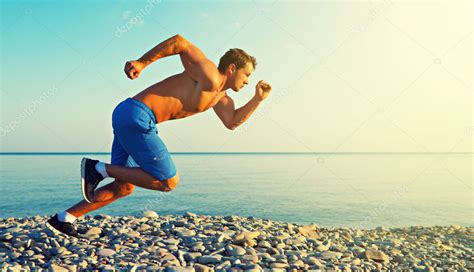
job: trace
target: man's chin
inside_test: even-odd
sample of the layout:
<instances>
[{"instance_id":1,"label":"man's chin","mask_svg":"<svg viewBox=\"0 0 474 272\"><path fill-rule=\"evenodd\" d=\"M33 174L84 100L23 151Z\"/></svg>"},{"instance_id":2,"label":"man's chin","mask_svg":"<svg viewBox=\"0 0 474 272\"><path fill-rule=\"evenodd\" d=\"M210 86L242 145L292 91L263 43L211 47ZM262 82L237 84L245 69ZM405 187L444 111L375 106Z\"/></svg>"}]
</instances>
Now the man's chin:
<instances>
[{"instance_id":1,"label":"man's chin","mask_svg":"<svg viewBox=\"0 0 474 272\"><path fill-rule=\"evenodd\" d=\"M241 90L238 88L233 88L231 89L235 92L239 92Z\"/></svg>"}]
</instances>

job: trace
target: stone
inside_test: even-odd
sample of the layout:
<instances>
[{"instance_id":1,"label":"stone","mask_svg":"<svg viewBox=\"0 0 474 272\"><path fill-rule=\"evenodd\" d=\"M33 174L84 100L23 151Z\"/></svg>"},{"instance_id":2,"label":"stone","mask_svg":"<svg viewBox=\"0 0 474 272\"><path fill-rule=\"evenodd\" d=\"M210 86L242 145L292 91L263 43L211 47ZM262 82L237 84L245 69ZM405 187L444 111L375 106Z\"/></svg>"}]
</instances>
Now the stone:
<instances>
[{"instance_id":1,"label":"stone","mask_svg":"<svg viewBox=\"0 0 474 272\"><path fill-rule=\"evenodd\" d=\"M183 220L176 220L178 221L174 221L173 223L175 227L184 227L186 225L187 221Z\"/></svg>"},{"instance_id":2,"label":"stone","mask_svg":"<svg viewBox=\"0 0 474 272\"><path fill-rule=\"evenodd\" d=\"M388 256L383 252L378 250L375 250L369 249L365 251L358 257L368 260L373 260L379 262L388 262L389 260Z\"/></svg>"},{"instance_id":3,"label":"stone","mask_svg":"<svg viewBox=\"0 0 474 272\"><path fill-rule=\"evenodd\" d=\"M154 211L146 210L148 211L143 211L143 216L149 218L156 218L160 216Z\"/></svg>"},{"instance_id":4,"label":"stone","mask_svg":"<svg viewBox=\"0 0 474 272\"><path fill-rule=\"evenodd\" d=\"M51 264L50 269L53 272L68 272L68 268L67 270L66 268L55 264Z\"/></svg>"},{"instance_id":5,"label":"stone","mask_svg":"<svg viewBox=\"0 0 474 272\"><path fill-rule=\"evenodd\" d=\"M190 267L171 266L170 266L163 271L168 272L192 272L197 271L194 268ZM156 271L160 268L155 269L157 270L153 269L153 271Z\"/></svg>"},{"instance_id":6,"label":"stone","mask_svg":"<svg viewBox=\"0 0 474 272\"><path fill-rule=\"evenodd\" d=\"M185 238L192 237L196 235L196 232L193 230L184 230L186 231L179 232L176 234L180 237Z\"/></svg>"},{"instance_id":7,"label":"stone","mask_svg":"<svg viewBox=\"0 0 474 272\"><path fill-rule=\"evenodd\" d=\"M210 272L214 270L210 267L202 264L196 263L194 266L195 271L198 272Z\"/></svg>"},{"instance_id":8,"label":"stone","mask_svg":"<svg viewBox=\"0 0 474 272\"><path fill-rule=\"evenodd\" d=\"M310 257L307 258L303 261L307 264L310 265L314 265L319 267L323 267L324 266L321 262L321 260L320 260L315 257L310 256Z\"/></svg>"},{"instance_id":9,"label":"stone","mask_svg":"<svg viewBox=\"0 0 474 272\"><path fill-rule=\"evenodd\" d=\"M275 263L271 263L270 266L271 268L275 268L284 269L288 268L288 264L284 263L276 262Z\"/></svg>"},{"instance_id":10,"label":"stone","mask_svg":"<svg viewBox=\"0 0 474 272\"><path fill-rule=\"evenodd\" d=\"M104 248L105 249L100 249L97 253L98 256L105 257L109 257L115 254L116 252L113 250L112 249Z\"/></svg>"},{"instance_id":11,"label":"stone","mask_svg":"<svg viewBox=\"0 0 474 272\"><path fill-rule=\"evenodd\" d=\"M237 235L236 234L235 240L238 241L245 240L249 240L254 239L260 235L260 232L258 231L254 231L250 232L243 232Z\"/></svg>"},{"instance_id":12,"label":"stone","mask_svg":"<svg viewBox=\"0 0 474 272\"><path fill-rule=\"evenodd\" d=\"M198 262L201 264L216 264L220 262L222 257L223 256L217 255L212 255L214 256L207 255L202 256L198 257Z\"/></svg>"},{"instance_id":13,"label":"stone","mask_svg":"<svg viewBox=\"0 0 474 272\"><path fill-rule=\"evenodd\" d=\"M230 256L236 257L245 255L246 254L246 250L243 248L239 246L230 244L228 245L227 245L225 249L226 249L227 254Z\"/></svg>"},{"instance_id":14,"label":"stone","mask_svg":"<svg viewBox=\"0 0 474 272\"><path fill-rule=\"evenodd\" d=\"M245 262L252 263L256 264L259 260L259 257L256 255L247 254L242 257L242 258Z\"/></svg>"},{"instance_id":15,"label":"stone","mask_svg":"<svg viewBox=\"0 0 474 272\"><path fill-rule=\"evenodd\" d=\"M184 255L185 260L189 262L197 262L195 261L199 258L198 257L202 256L202 254L198 252L186 252Z\"/></svg>"},{"instance_id":16,"label":"stone","mask_svg":"<svg viewBox=\"0 0 474 272\"><path fill-rule=\"evenodd\" d=\"M181 242L177 239L171 238L169 239L163 240L162 242L166 244L177 245Z\"/></svg>"},{"instance_id":17,"label":"stone","mask_svg":"<svg viewBox=\"0 0 474 272\"><path fill-rule=\"evenodd\" d=\"M298 228L298 232L302 235L306 237L307 237L311 238L316 239L320 238L320 236L317 232L316 233L317 229L316 225L309 225L307 226L303 226Z\"/></svg>"},{"instance_id":18,"label":"stone","mask_svg":"<svg viewBox=\"0 0 474 272\"><path fill-rule=\"evenodd\" d=\"M132 238L135 238L140 236L140 233L136 231L130 231L127 233L125 233L125 236Z\"/></svg>"},{"instance_id":19,"label":"stone","mask_svg":"<svg viewBox=\"0 0 474 272\"><path fill-rule=\"evenodd\" d=\"M59 246L61 247L56 247L52 248L50 252L52 255L56 255L60 254L65 251L66 251L68 250L64 247L63 247Z\"/></svg>"},{"instance_id":20,"label":"stone","mask_svg":"<svg viewBox=\"0 0 474 272\"><path fill-rule=\"evenodd\" d=\"M115 270L115 268L113 266L109 265L103 265L99 267L100 271L103 272L114 272Z\"/></svg>"},{"instance_id":21,"label":"stone","mask_svg":"<svg viewBox=\"0 0 474 272\"><path fill-rule=\"evenodd\" d=\"M322 253L320 257L324 260L336 260L341 258L343 254L339 252L330 251L326 251Z\"/></svg>"},{"instance_id":22,"label":"stone","mask_svg":"<svg viewBox=\"0 0 474 272\"><path fill-rule=\"evenodd\" d=\"M96 227L93 227L88 230L87 231L84 235L86 236L95 235L99 235L103 232L102 231L100 228Z\"/></svg>"},{"instance_id":23,"label":"stone","mask_svg":"<svg viewBox=\"0 0 474 272\"><path fill-rule=\"evenodd\" d=\"M258 243L258 247L266 248L270 248L271 246L271 244L267 241L263 240Z\"/></svg>"},{"instance_id":24,"label":"stone","mask_svg":"<svg viewBox=\"0 0 474 272\"><path fill-rule=\"evenodd\" d=\"M163 266L168 267L179 266L181 265L178 259L173 254L169 253L161 257L162 262Z\"/></svg>"},{"instance_id":25,"label":"stone","mask_svg":"<svg viewBox=\"0 0 474 272\"><path fill-rule=\"evenodd\" d=\"M264 270L257 264L247 264L249 265L245 265L244 268L245 269L244 272L260 272Z\"/></svg>"},{"instance_id":26,"label":"stone","mask_svg":"<svg viewBox=\"0 0 474 272\"><path fill-rule=\"evenodd\" d=\"M319 244L316 248L317 251L326 251L330 249L326 246L327 245L322 244L320 246Z\"/></svg>"},{"instance_id":27,"label":"stone","mask_svg":"<svg viewBox=\"0 0 474 272\"><path fill-rule=\"evenodd\" d=\"M185 213L184 217L190 218L194 218L198 216L194 213L188 211L188 212Z\"/></svg>"},{"instance_id":28,"label":"stone","mask_svg":"<svg viewBox=\"0 0 474 272\"><path fill-rule=\"evenodd\" d=\"M232 265L230 261L228 260L227 260L223 262L218 265L215 266L215 268L217 271L222 270L227 270L232 267L230 266Z\"/></svg>"},{"instance_id":29,"label":"stone","mask_svg":"<svg viewBox=\"0 0 474 272\"><path fill-rule=\"evenodd\" d=\"M269 248L266 250L266 254L267 253L271 255L274 255L279 253L279 251L277 249L273 248Z\"/></svg>"}]
</instances>

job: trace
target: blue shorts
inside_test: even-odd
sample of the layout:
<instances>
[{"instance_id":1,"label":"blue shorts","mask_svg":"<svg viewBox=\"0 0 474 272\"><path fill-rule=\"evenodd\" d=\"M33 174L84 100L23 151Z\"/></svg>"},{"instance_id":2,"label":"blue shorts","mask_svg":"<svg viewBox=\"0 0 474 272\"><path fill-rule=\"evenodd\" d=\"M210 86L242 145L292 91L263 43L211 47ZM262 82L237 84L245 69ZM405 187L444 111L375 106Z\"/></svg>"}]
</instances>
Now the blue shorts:
<instances>
[{"instance_id":1,"label":"blue shorts","mask_svg":"<svg viewBox=\"0 0 474 272\"><path fill-rule=\"evenodd\" d=\"M112 114L112 124L114 136L112 147L111 164L132 167L139 167L157 179L161 181L174 177L176 174L176 168L166 147L162 140L159 138L156 126L157 122L153 111L140 101L130 97L117 105Z\"/></svg>"}]
</instances>

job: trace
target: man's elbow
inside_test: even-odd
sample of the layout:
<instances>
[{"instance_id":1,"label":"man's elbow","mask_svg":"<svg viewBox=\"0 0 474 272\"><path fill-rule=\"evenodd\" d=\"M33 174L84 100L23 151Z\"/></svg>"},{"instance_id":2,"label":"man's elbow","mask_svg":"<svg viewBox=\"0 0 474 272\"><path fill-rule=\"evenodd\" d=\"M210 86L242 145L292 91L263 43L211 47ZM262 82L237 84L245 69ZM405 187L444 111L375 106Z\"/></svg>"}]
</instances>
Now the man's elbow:
<instances>
[{"instance_id":1,"label":"man's elbow","mask_svg":"<svg viewBox=\"0 0 474 272\"><path fill-rule=\"evenodd\" d=\"M234 130L239 126L236 124L227 124L226 127L230 130Z\"/></svg>"},{"instance_id":2,"label":"man's elbow","mask_svg":"<svg viewBox=\"0 0 474 272\"><path fill-rule=\"evenodd\" d=\"M177 41L180 42L186 41L185 40L185 39L182 35L178 34L177 34L172 37L172 38Z\"/></svg>"},{"instance_id":3,"label":"man's elbow","mask_svg":"<svg viewBox=\"0 0 474 272\"><path fill-rule=\"evenodd\" d=\"M182 51L186 49L188 44L188 42L182 35L178 34L177 33L174 37L173 35L173 41L174 39L177 48L179 48L178 52L179 51Z\"/></svg>"}]
</instances>

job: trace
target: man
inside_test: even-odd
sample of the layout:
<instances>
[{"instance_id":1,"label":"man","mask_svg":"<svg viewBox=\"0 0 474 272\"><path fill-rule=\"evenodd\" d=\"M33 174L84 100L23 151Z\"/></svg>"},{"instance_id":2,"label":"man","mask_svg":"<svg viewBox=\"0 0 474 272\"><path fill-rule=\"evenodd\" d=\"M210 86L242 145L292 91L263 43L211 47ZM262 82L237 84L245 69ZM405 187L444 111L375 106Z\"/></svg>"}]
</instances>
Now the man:
<instances>
[{"instance_id":1,"label":"man","mask_svg":"<svg viewBox=\"0 0 474 272\"><path fill-rule=\"evenodd\" d=\"M86 158L81 159L81 180L84 199L70 208L51 217L48 222L50 229L72 236L78 236L76 228L72 223L80 216L109 204L120 198L131 194L136 186L166 192L173 190L178 184L179 175L167 149L159 136L155 125L169 120L184 118L207 110L212 107L219 118L227 128L233 130L247 120L271 91L271 85L261 80L257 83L254 96L241 108L235 109L233 100L227 95L226 90L231 89L236 92L248 84L248 80L256 66L256 59L240 49L235 48L228 51L221 58L218 67L204 55L200 49L180 35L176 35L159 44L137 60L127 62L124 69L127 76L132 80L136 79L143 69L155 61L165 57L178 54L184 67L184 72L169 77L149 87L136 95L121 102L113 111L112 122L114 137L110 164ZM113 182L95 190L99 183L106 177L116 178ZM136 162L139 167L129 167L137 165L129 160Z\"/></svg>"}]
</instances>

